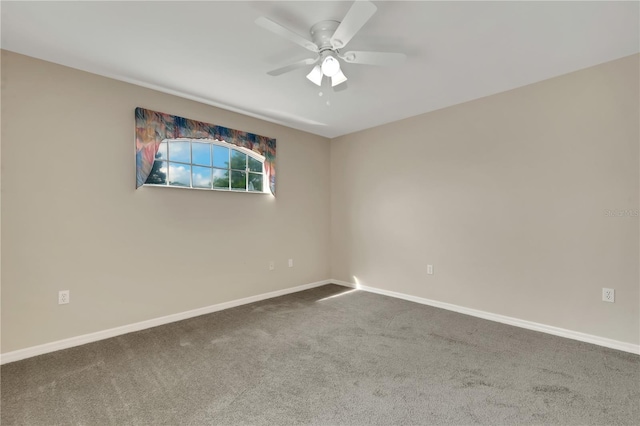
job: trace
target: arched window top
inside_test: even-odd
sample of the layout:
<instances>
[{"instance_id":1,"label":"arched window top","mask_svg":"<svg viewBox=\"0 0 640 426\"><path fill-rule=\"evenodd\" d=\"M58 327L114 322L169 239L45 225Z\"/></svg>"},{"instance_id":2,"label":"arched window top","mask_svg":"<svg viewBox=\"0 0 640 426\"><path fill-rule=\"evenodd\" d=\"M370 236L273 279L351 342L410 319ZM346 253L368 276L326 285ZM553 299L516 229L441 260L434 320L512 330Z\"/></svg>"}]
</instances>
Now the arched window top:
<instances>
[{"instance_id":1,"label":"arched window top","mask_svg":"<svg viewBox=\"0 0 640 426\"><path fill-rule=\"evenodd\" d=\"M244 153L250 156L263 163L264 163L266 157L258 153L247 148L235 145L221 140L215 139L208 139L186 138L178 138L174 139L166 139L162 142L168 142L172 141L181 142L186 142L207 143L224 147Z\"/></svg>"},{"instance_id":2,"label":"arched window top","mask_svg":"<svg viewBox=\"0 0 640 426\"><path fill-rule=\"evenodd\" d=\"M261 192L270 192L275 195L275 168L276 140L263 136L136 107L135 113L136 123L136 188L146 184L156 185L177 186L206 189L208 168L211 172L211 189L226 189L234 191ZM228 164L223 168L222 163L225 153L228 153ZM229 187L225 188L223 184L228 177ZM240 185L244 175L246 187ZM211 160L205 160L208 151ZM189 185L185 184L189 173Z\"/></svg>"}]
</instances>

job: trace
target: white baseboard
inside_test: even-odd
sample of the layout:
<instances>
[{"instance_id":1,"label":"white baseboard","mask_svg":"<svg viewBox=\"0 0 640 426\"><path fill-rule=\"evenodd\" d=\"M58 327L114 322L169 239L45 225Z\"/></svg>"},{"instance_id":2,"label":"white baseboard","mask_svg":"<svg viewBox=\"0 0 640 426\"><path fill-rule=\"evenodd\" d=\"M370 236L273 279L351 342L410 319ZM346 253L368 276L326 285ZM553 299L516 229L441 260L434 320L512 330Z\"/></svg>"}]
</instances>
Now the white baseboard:
<instances>
[{"instance_id":1,"label":"white baseboard","mask_svg":"<svg viewBox=\"0 0 640 426\"><path fill-rule=\"evenodd\" d=\"M362 285L334 279L329 282L336 284L369 292L388 296L448 310L484 319L532 330L593 344L636 354L640 354L640 345L633 344L588 334L529 321L511 317L437 301L410 295Z\"/></svg>"},{"instance_id":2,"label":"white baseboard","mask_svg":"<svg viewBox=\"0 0 640 426\"><path fill-rule=\"evenodd\" d=\"M73 347L137 331L146 329L194 317L243 305L317 287L331 283L331 280L324 280L290 288L279 290L200 308L118 327L52 342L5 353L0 355L0 365L59 350Z\"/></svg>"},{"instance_id":3,"label":"white baseboard","mask_svg":"<svg viewBox=\"0 0 640 426\"><path fill-rule=\"evenodd\" d=\"M373 293L384 295L444 309L523 328L581 341L636 354L640 354L640 345L633 344L520 319L423 298L334 279L330 279L248 297L153 319L48 343L5 353L0 355L0 365L68 348L158 326L247 304L313 288L332 283Z\"/></svg>"}]
</instances>

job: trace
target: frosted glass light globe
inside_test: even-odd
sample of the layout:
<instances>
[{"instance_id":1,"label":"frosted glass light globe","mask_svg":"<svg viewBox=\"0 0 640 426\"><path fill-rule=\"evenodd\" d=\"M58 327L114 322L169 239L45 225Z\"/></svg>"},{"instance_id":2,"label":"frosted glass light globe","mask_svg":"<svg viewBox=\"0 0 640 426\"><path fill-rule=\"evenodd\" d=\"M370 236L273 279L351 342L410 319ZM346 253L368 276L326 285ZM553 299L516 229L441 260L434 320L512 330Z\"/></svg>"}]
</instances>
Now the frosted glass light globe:
<instances>
[{"instance_id":1,"label":"frosted glass light globe","mask_svg":"<svg viewBox=\"0 0 640 426\"><path fill-rule=\"evenodd\" d=\"M337 74L340 70L340 65L338 60L332 56L327 56L324 60L321 67L323 74L329 77L332 77Z\"/></svg>"}]
</instances>

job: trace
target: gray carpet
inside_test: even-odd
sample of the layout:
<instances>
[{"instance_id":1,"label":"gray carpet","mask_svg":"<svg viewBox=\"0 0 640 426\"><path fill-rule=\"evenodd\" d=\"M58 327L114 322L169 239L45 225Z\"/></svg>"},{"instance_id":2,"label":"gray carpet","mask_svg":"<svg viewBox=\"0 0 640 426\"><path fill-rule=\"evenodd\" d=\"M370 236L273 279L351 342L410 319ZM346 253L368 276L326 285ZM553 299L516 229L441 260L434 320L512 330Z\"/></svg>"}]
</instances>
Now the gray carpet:
<instances>
[{"instance_id":1,"label":"gray carpet","mask_svg":"<svg viewBox=\"0 0 640 426\"><path fill-rule=\"evenodd\" d=\"M329 285L37 357L1 366L1 425L30 425L77 424L96 425L319 424L325 425L496 424L638 424L640 420L640 356L487 321L405 301Z\"/></svg>"}]
</instances>

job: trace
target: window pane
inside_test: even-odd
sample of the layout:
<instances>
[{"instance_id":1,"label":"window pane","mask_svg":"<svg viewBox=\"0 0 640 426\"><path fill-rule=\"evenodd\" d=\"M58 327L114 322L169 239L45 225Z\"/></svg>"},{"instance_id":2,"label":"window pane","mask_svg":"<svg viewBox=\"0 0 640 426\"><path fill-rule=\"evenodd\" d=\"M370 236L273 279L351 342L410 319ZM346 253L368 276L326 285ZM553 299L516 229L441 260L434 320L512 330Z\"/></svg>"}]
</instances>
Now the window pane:
<instances>
[{"instance_id":1,"label":"window pane","mask_svg":"<svg viewBox=\"0 0 640 426\"><path fill-rule=\"evenodd\" d=\"M190 146L190 142L176 141L171 141L169 144L169 158L171 161L175 161L187 163L191 163Z\"/></svg>"},{"instance_id":2,"label":"window pane","mask_svg":"<svg viewBox=\"0 0 640 426\"><path fill-rule=\"evenodd\" d=\"M240 189L242 190L246 190L246 172L242 171L238 171L232 170L231 173L231 188L236 190Z\"/></svg>"},{"instance_id":3,"label":"window pane","mask_svg":"<svg viewBox=\"0 0 640 426\"><path fill-rule=\"evenodd\" d=\"M213 188L222 188L229 189L229 170L213 169Z\"/></svg>"},{"instance_id":4,"label":"window pane","mask_svg":"<svg viewBox=\"0 0 640 426\"><path fill-rule=\"evenodd\" d=\"M193 187L200 188L211 188L212 184L212 169L205 167L192 166L192 177Z\"/></svg>"},{"instance_id":5,"label":"window pane","mask_svg":"<svg viewBox=\"0 0 640 426\"><path fill-rule=\"evenodd\" d=\"M159 147L155 157L155 159L167 160L167 144L166 142L162 142Z\"/></svg>"},{"instance_id":6,"label":"window pane","mask_svg":"<svg viewBox=\"0 0 640 426\"><path fill-rule=\"evenodd\" d=\"M203 143L193 142L192 145L192 163L199 165L211 166L211 154L210 150L211 144L207 143Z\"/></svg>"},{"instance_id":7,"label":"window pane","mask_svg":"<svg viewBox=\"0 0 640 426\"><path fill-rule=\"evenodd\" d=\"M231 167L232 169L241 170L246 170L247 159L247 155L238 151L232 149L231 154Z\"/></svg>"},{"instance_id":8,"label":"window pane","mask_svg":"<svg viewBox=\"0 0 640 426\"><path fill-rule=\"evenodd\" d=\"M183 186L190 187L191 165L169 163L169 185L174 186Z\"/></svg>"},{"instance_id":9,"label":"window pane","mask_svg":"<svg viewBox=\"0 0 640 426\"><path fill-rule=\"evenodd\" d=\"M229 150L228 148L216 145L213 145L213 166L221 168L229 168Z\"/></svg>"},{"instance_id":10,"label":"window pane","mask_svg":"<svg viewBox=\"0 0 640 426\"><path fill-rule=\"evenodd\" d=\"M167 163L164 161L155 161L153 165L152 169L145 183L148 184L153 184L166 185L167 181Z\"/></svg>"},{"instance_id":11,"label":"window pane","mask_svg":"<svg viewBox=\"0 0 640 426\"><path fill-rule=\"evenodd\" d=\"M254 173L249 173L248 184L248 189L249 191L253 191L262 192L263 190L263 176L262 174Z\"/></svg>"},{"instance_id":12,"label":"window pane","mask_svg":"<svg viewBox=\"0 0 640 426\"><path fill-rule=\"evenodd\" d=\"M262 172L262 163L258 160L252 157L248 157L248 167L250 171L258 172Z\"/></svg>"}]
</instances>

